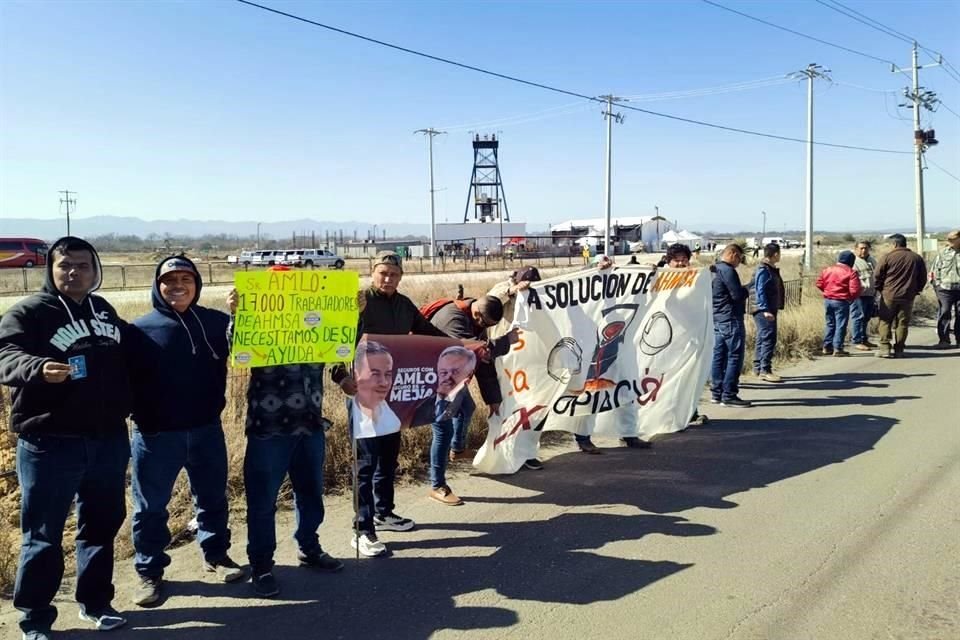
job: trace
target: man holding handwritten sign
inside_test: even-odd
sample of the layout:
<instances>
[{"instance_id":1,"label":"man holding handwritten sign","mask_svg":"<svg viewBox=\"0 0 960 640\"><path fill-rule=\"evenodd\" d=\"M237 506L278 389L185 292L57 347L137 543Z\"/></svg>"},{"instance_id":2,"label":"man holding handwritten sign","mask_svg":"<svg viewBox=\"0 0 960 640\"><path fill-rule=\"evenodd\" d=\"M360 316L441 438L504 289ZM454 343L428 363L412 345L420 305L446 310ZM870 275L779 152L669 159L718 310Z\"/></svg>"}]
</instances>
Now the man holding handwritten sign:
<instances>
[{"instance_id":1,"label":"man holding handwritten sign","mask_svg":"<svg viewBox=\"0 0 960 640\"><path fill-rule=\"evenodd\" d=\"M259 597L272 597L280 591L272 572L276 540L275 521L276 499L284 477L289 475L294 492L297 526L294 536L299 547L298 558L300 566L328 572L339 571L344 565L323 551L316 532L323 520L323 467L325 456L325 433L331 422L322 416L324 363L351 361L354 355L358 317L358 273L349 272L292 271L284 267L272 267L264 272L245 272L235 274L236 287L228 297L232 334L232 361L235 367L251 367L246 420L247 444L244 463L248 530L248 552L254 590Z\"/></svg>"},{"instance_id":2,"label":"man holding handwritten sign","mask_svg":"<svg viewBox=\"0 0 960 640\"><path fill-rule=\"evenodd\" d=\"M280 270L272 269L264 272L240 272L235 274L237 307L233 338L233 365L240 367L255 367L324 362L350 362L353 358L358 313L356 293L359 287L358 273L335 271L328 272Z\"/></svg>"}]
</instances>

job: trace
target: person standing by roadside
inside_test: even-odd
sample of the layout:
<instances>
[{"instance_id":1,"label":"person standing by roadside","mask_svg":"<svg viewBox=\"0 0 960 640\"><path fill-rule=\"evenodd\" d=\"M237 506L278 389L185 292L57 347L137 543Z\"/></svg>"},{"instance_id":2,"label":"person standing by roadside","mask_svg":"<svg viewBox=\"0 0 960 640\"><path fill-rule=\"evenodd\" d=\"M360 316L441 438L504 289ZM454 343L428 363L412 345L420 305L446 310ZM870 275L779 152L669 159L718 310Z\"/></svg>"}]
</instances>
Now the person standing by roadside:
<instances>
[{"instance_id":1,"label":"person standing by roadside","mask_svg":"<svg viewBox=\"0 0 960 640\"><path fill-rule=\"evenodd\" d=\"M936 291L938 302L937 328L940 348L946 348L950 346L950 323L953 315L953 332L956 346L960 346L960 230L954 230L947 234L948 246L937 255L930 274L930 278Z\"/></svg>"},{"instance_id":2,"label":"person standing by roadside","mask_svg":"<svg viewBox=\"0 0 960 640\"><path fill-rule=\"evenodd\" d=\"M130 449L125 419L130 414L131 398L127 363L122 344L127 328L110 304L94 294L103 279L100 260L92 244L69 235L54 242L47 255L45 281L41 291L15 304L0 319L0 383L12 387L11 428L18 436L16 456L21 498L20 518L22 542L12 604L23 613L19 625L26 640L47 640L58 611L52 603L64 576L63 531L71 507L76 501L76 598L80 605L80 618L107 632L127 623L110 604L113 599L114 540L125 518L125 478Z\"/></svg>"},{"instance_id":3,"label":"person standing by roadside","mask_svg":"<svg viewBox=\"0 0 960 640\"><path fill-rule=\"evenodd\" d=\"M492 339L497 339L514 330L515 306L516 298L519 293L529 288L532 284L541 280L541 276L537 268L533 266L515 270L508 279L497 284L488 292L489 296L497 297L501 301L503 309L501 321L494 327L488 328L488 336ZM525 461L523 467L529 470L538 471L543 469L543 463L537 458L532 458ZM541 431L521 431L516 437L527 437L534 438L538 443Z\"/></svg>"},{"instance_id":4,"label":"person standing by roadside","mask_svg":"<svg viewBox=\"0 0 960 640\"><path fill-rule=\"evenodd\" d=\"M869 342L867 335L867 324L874 315L876 290L874 284L874 275L877 264L876 259L870 255L871 245L869 241L859 241L855 248L856 258L853 268L861 281L861 292L851 305L850 313L852 324L852 342L857 350L869 350L877 346Z\"/></svg>"},{"instance_id":5,"label":"person standing by roadside","mask_svg":"<svg viewBox=\"0 0 960 640\"><path fill-rule=\"evenodd\" d=\"M229 510L226 492L228 463L220 415L225 405L226 378L229 347L227 342L228 314L198 305L203 281L192 261L182 255L165 258L157 266L152 295L153 311L133 321L126 347L131 362L150 363L132 369L131 378L134 394L132 444L133 543L136 554L134 565L140 580L132 598L135 605L147 606L160 600L163 573L171 558L164 551L171 542L167 507L180 469L186 470L194 500L204 571L215 573L224 583L243 579L246 573L227 553L230 547Z\"/></svg>"},{"instance_id":6,"label":"person standing by roadside","mask_svg":"<svg viewBox=\"0 0 960 640\"><path fill-rule=\"evenodd\" d=\"M777 314L785 307L785 287L777 264L780 260L781 254L780 246L774 242L764 246L764 257L755 272L753 284L756 300L756 307L752 314L756 327L756 338L753 368L754 374L768 382L779 383L783 379L772 371L772 361L777 339Z\"/></svg>"},{"instance_id":7,"label":"person standing by roadside","mask_svg":"<svg viewBox=\"0 0 960 640\"><path fill-rule=\"evenodd\" d=\"M823 270L816 281L816 287L823 292L825 315L825 330L822 351L823 355L832 355L838 357L847 356L851 354L843 348L848 324L851 303L860 296L861 288L860 278L852 268L855 262L855 256L851 251L845 250L840 253L836 264Z\"/></svg>"},{"instance_id":8,"label":"person standing by roadside","mask_svg":"<svg viewBox=\"0 0 960 640\"><path fill-rule=\"evenodd\" d=\"M875 286L879 296L879 305L878 309L880 345L876 353L877 357L890 358L903 356L914 300L927 284L927 271L923 258L910 250L906 245L906 238L900 234L894 234L889 237L892 248L879 262L875 275ZM891 333L893 338L893 344L891 350Z\"/></svg>"},{"instance_id":9,"label":"person standing by roadside","mask_svg":"<svg viewBox=\"0 0 960 640\"><path fill-rule=\"evenodd\" d=\"M482 398L488 407L488 415L498 414L502 398L494 359L505 355L518 340L518 333L515 329L495 339L488 338L488 329L496 326L503 319L503 305L498 297L486 296L482 298L452 301L441 307L430 317L430 322L442 332L454 338L484 341L488 358L475 363L475 375ZM431 498L445 505L457 505L463 502L446 483L447 458L454 460L470 457L476 452L466 450L466 432L476 407L468 390L454 415L447 416L445 412L440 412L433 424L433 443L431 447ZM462 367L467 355L449 355L446 368L454 370ZM438 383L438 395L442 392Z\"/></svg>"},{"instance_id":10,"label":"person standing by roadside","mask_svg":"<svg viewBox=\"0 0 960 640\"><path fill-rule=\"evenodd\" d=\"M748 290L743 286L736 270L743 260L743 250L739 245L731 244L725 247L720 260L714 267L715 273L712 281L715 339L712 367L711 401L725 406L741 408L752 407L751 403L739 397L739 381L745 350L745 330L744 319Z\"/></svg>"},{"instance_id":11,"label":"person standing by roadside","mask_svg":"<svg viewBox=\"0 0 960 640\"><path fill-rule=\"evenodd\" d=\"M383 555L388 549L376 536L376 531L408 531L414 528L414 522L395 513L394 486L401 441L401 435L398 428L395 432L367 437L356 437L358 462L358 535L351 538L351 546L368 558ZM408 297L397 291L403 276L402 259L394 251L381 251L375 256L371 278L371 287L361 292L365 301L361 306L358 336L369 334L399 335L414 334L447 337L423 317L418 308ZM354 396L357 391L356 379L342 365L332 371L332 378L348 396Z\"/></svg>"},{"instance_id":12,"label":"person standing by roadside","mask_svg":"<svg viewBox=\"0 0 960 640\"><path fill-rule=\"evenodd\" d=\"M326 441L325 433L332 423L322 415L324 364L293 364L279 366L258 367L251 370L247 394L246 434L247 438L243 469L247 508L248 541L247 550L253 588L256 595L266 598L279 594L279 586L273 573L276 544L276 503L283 480L288 475L293 490L296 519L294 538L297 542L299 566L325 572L339 572L344 564L321 549L317 532L325 516L323 500ZM234 289L228 296L227 303L231 316L235 314L240 299ZM287 271L290 267L274 266L270 270ZM232 318L228 335L232 333Z\"/></svg>"},{"instance_id":13,"label":"person standing by roadside","mask_svg":"<svg viewBox=\"0 0 960 640\"><path fill-rule=\"evenodd\" d=\"M690 248L683 244L675 243L667 248L666 252L660 261L656 264L656 268L670 267L671 268L689 268L692 255ZM694 411L688 422L688 426L701 426L710 421L707 415L699 413L698 409L694 409Z\"/></svg>"}]
</instances>

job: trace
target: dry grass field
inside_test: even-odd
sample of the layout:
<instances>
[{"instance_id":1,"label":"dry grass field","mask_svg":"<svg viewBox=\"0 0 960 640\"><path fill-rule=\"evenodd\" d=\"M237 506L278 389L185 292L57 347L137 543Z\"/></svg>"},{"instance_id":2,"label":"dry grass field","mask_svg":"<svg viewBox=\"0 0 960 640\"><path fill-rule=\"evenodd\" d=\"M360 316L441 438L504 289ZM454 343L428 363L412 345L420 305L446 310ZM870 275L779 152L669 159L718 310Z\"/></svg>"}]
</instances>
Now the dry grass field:
<instances>
[{"instance_id":1,"label":"dry grass field","mask_svg":"<svg viewBox=\"0 0 960 640\"><path fill-rule=\"evenodd\" d=\"M802 303L787 308L780 317L779 334L776 357L779 362L808 357L819 351L823 327L822 298L809 280L804 285ZM229 463L228 487L234 520L242 520L244 516L242 461L245 444L243 429L247 375L241 372L231 372L228 382L228 403L222 417L227 440ZM350 489L351 447L345 430L346 416L344 397L335 385L328 384L325 400L325 413L336 425L328 434L325 480L328 491L333 493ZM19 493L15 478L0 479L0 594L8 593L12 586L19 549ZM491 274L451 274L446 277L420 277L404 283L400 289L418 305L440 297L455 295L458 282L464 284L467 295L478 295L486 291L502 277ZM407 430L404 434L400 460L399 478L411 481L421 478L427 467L431 437L429 426ZM191 495L185 479L181 473L170 507L170 526L175 539L183 534L192 515ZM0 471L14 468L15 437L5 431L0 434ZM470 428L469 445L478 447L485 437L485 411L475 393L479 409ZM129 558L132 554L128 519L117 540L118 559ZM132 319L148 310L144 303L123 303L117 305L121 317ZM928 290L917 305L918 314L929 314L937 305ZM753 322L747 321L748 346L744 369L749 369L753 354ZM0 424L7 425L8 392L0 388L7 396L0 401ZM753 267L742 267L740 276L747 280L753 272ZM207 299L203 302L210 307L222 307L222 300ZM73 531L68 531L64 545L69 556ZM281 491L283 503L290 504L289 486Z\"/></svg>"}]
</instances>

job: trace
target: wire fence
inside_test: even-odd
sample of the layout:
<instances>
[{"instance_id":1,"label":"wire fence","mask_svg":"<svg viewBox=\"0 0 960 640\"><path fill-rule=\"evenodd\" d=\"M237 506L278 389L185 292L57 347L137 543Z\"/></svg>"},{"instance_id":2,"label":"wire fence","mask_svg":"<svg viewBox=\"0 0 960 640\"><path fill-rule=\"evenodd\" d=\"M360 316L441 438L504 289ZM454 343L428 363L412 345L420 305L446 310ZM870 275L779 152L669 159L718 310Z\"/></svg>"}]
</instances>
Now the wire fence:
<instances>
[{"instance_id":1,"label":"wire fence","mask_svg":"<svg viewBox=\"0 0 960 640\"><path fill-rule=\"evenodd\" d=\"M404 270L406 274L453 273L467 273L511 270L527 266L535 266L539 268L558 268L578 266L585 262L581 255L551 255L530 253L524 254L493 256L480 255L460 256L456 255L431 258L413 257L404 259ZM156 263L145 264L103 265L101 290L119 290L148 288L152 286L156 271ZM40 290L45 280L45 269L41 267L0 269L0 295L28 294ZM267 268L223 261L201 262L196 263L206 286L233 285L235 272ZM344 269L368 275L372 272L374 257L344 258ZM327 267L312 267L317 270Z\"/></svg>"}]
</instances>

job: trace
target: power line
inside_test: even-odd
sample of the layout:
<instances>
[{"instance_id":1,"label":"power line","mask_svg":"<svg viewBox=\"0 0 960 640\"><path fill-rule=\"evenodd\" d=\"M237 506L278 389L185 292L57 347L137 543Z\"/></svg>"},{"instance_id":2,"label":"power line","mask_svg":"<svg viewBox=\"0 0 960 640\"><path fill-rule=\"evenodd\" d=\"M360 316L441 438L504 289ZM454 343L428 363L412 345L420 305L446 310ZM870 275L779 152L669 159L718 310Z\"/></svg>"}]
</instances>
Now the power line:
<instances>
[{"instance_id":1,"label":"power line","mask_svg":"<svg viewBox=\"0 0 960 640\"><path fill-rule=\"evenodd\" d=\"M880 89L863 86L842 81L833 80L832 84L856 89L864 91L886 94L900 94L903 89Z\"/></svg>"},{"instance_id":2,"label":"power line","mask_svg":"<svg viewBox=\"0 0 960 640\"><path fill-rule=\"evenodd\" d=\"M836 0L814 0L818 3L876 30L909 44L917 43L920 49L927 53L934 61L941 62L944 66L944 70L951 79L960 83L960 72L943 57L942 53L919 44L916 38L897 30L846 5Z\"/></svg>"},{"instance_id":3,"label":"power line","mask_svg":"<svg viewBox=\"0 0 960 640\"><path fill-rule=\"evenodd\" d=\"M606 104L605 100L597 97L489 70L383 41L282 11L246 0L235 0L240 3L301 22L402 52L487 75L529 86L598 103ZM652 116L670 120L724 131L765 138L806 144L808 140L728 126L651 110L624 104L620 104L622 108ZM911 152L824 142L813 142L818 146L891 154L903 154ZM702 0L711 4L710 0Z\"/></svg>"},{"instance_id":4,"label":"power line","mask_svg":"<svg viewBox=\"0 0 960 640\"><path fill-rule=\"evenodd\" d=\"M829 3L823 0L816 0L814 1L832 10L848 17L869 27L902 41L912 44L915 40L909 36L901 33L859 12L836 1Z\"/></svg>"},{"instance_id":5,"label":"power line","mask_svg":"<svg viewBox=\"0 0 960 640\"><path fill-rule=\"evenodd\" d=\"M943 102L943 101L938 98L937 99L937 103L939 107L942 107L955 116L959 118L960 118L960 114L959 114L950 107L944 103Z\"/></svg>"},{"instance_id":6,"label":"power line","mask_svg":"<svg viewBox=\"0 0 960 640\"><path fill-rule=\"evenodd\" d=\"M634 102L656 102L710 96L790 84L795 81L786 74L755 80L687 90L633 95L623 98ZM590 106L593 102L579 101L526 113L468 124L442 127L444 130L451 131L474 130L495 127L508 127L535 122L545 119L574 113Z\"/></svg>"},{"instance_id":7,"label":"power line","mask_svg":"<svg viewBox=\"0 0 960 640\"><path fill-rule=\"evenodd\" d=\"M642 94L626 96L630 101L650 102L712 95L749 90L790 83L794 81L786 74L766 78L705 88L648 94Z\"/></svg>"},{"instance_id":8,"label":"power line","mask_svg":"<svg viewBox=\"0 0 960 640\"><path fill-rule=\"evenodd\" d=\"M812 36L783 26L757 17L734 9L713 1L714 0L700 0L704 3L740 16L788 33L841 50L869 59L887 64L895 64L891 60L879 57L857 50Z\"/></svg>"},{"instance_id":9,"label":"power line","mask_svg":"<svg viewBox=\"0 0 960 640\"><path fill-rule=\"evenodd\" d=\"M947 170L935 162L927 158L927 162L937 168L944 173L955 180L955 181L960 182L960 178Z\"/></svg>"}]
</instances>

